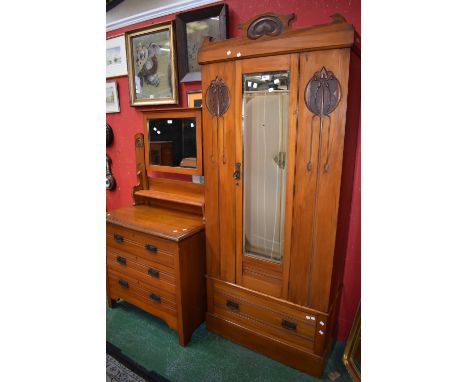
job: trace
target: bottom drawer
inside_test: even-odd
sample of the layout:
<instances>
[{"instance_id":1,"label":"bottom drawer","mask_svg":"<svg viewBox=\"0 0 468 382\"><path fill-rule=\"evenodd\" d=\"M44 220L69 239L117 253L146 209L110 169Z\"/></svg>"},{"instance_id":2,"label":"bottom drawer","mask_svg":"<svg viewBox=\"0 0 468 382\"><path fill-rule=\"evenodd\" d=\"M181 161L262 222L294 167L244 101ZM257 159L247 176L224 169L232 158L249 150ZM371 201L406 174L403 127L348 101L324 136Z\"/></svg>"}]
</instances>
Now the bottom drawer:
<instances>
[{"instance_id":1,"label":"bottom drawer","mask_svg":"<svg viewBox=\"0 0 468 382\"><path fill-rule=\"evenodd\" d=\"M208 280L213 283L213 307L214 313L232 322L237 322L262 334L303 348L310 352L314 347L314 336L316 327L315 322L315 316L311 312L300 309L296 309L290 304L282 304L276 300L271 299L266 296L260 295L254 292L225 283L214 280Z\"/></svg>"},{"instance_id":2,"label":"bottom drawer","mask_svg":"<svg viewBox=\"0 0 468 382\"><path fill-rule=\"evenodd\" d=\"M141 282L133 277L108 270L109 288L111 299L123 299L163 319L172 327L176 328L177 308L175 300L175 296L152 286Z\"/></svg>"}]
</instances>

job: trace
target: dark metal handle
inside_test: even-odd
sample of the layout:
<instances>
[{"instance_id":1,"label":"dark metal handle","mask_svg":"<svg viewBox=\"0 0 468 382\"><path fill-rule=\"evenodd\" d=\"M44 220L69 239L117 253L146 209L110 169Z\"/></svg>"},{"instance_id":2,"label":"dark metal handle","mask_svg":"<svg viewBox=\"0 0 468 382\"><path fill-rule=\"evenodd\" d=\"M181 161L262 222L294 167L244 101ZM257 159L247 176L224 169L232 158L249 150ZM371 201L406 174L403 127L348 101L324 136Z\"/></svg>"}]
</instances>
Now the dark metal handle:
<instances>
[{"instance_id":1,"label":"dark metal handle","mask_svg":"<svg viewBox=\"0 0 468 382\"><path fill-rule=\"evenodd\" d=\"M160 296L157 295L153 293L150 293L149 296L150 299L158 303L161 303L161 299Z\"/></svg>"},{"instance_id":2,"label":"dark metal handle","mask_svg":"<svg viewBox=\"0 0 468 382\"><path fill-rule=\"evenodd\" d=\"M235 180L239 180L240 178L240 168L241 164L238 162L236 163L235 164L235 172L233 173L233 177Z\"/></svg>"},{"instance_id":3,"label":"dark metal handle","mask_svg":"<svg viewBox=\"0 0 468 382\"><path fill-rule=\"evenodd\" d=\"M290 330L296 330L296 323L291 322L283 319L281 324L283 328Z\"/></svg>"},{"instance_id":4,"label":"dark metal handle","mask_svg":"<svg viewBox=\"0 0 468 382\"><path fill-rule=\"evenodd\" d=\"M124 237L123 236L118 234L114 234L114 240L121 243L124 241Z\"/></svg>"},{"instance_id":5,"label":"dark metal handle","mask_svg":"<svg viewBox=\"0 0 468 382\"><path fill-rule=\"evenodd\" d=\"M157 247L153 245L149 244L145 244L145 249L148 251L153 253L157 252Z\"/></svg>"},{"instance_id":6,"label":"dark metal handle","mask_svg":"<svg viewBox=\"0 0 468 382\"><path fill-rule=\"evenodd\" d=\"M117 257L116 261L120 264L122 265L126 265L126 258L120 256L118 257Z\"/></svg>"},{"instance_id":7,"label":"dark metal handle","mask_svg":"<svg viewBox=\"0 0 468 382\"><path fill-rule=\"evenodd\" d=\"M239 311L239 304L233 301L229 300L227 300L226 305L229 309L235 311Z\"/></svg>"},{"instance_id":8,"label":"dark metal handle","mask_svg":"<svg viewBox=\"0 0 468 382\"><path fill-rule=\"evenodd\" d=\"M120 286L124 288L128 288L129 286L128 282L122 279L121 279L118 281Z\"/></svg>"},{"instance_id":9,"label":"dark metal handle","mask_svg":"<svg viewBox=\"0 0 468 382\"><path fill-rule=\"evenodd\" d=\"M148 275L149 275L153 277L159 278L159 271L153 268L148 268L148 272L147 270Z\"/></svg>"}]
</instances>

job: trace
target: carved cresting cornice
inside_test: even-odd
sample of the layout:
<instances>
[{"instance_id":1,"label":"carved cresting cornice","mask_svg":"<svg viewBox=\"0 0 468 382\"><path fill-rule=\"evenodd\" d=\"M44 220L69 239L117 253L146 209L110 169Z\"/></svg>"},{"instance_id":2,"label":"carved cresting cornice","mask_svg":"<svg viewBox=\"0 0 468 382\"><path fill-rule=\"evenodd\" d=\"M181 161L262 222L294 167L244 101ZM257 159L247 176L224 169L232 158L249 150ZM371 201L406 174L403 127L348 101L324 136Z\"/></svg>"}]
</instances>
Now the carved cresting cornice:
<instances>
[{"instance_id":1,"label":"carved cresting cornice","mask_svg":"<svg viewBox=\"0 0 468 382\"><path fill-rule=\"evenodd\" d=\"M271 13L266 13L255 17L239 26L244 30L243 36L219 41L208 38L205 38L198 52L198 60L200 64L255 57L325 49L343 48L353 46L354 40L354 29L352 25L346 22L345 18L338 14L331 15L332 22L323 24L300 28L290 28L289 23L294 18L294 14L282 15Z\"/></svg>"}]
</instances>

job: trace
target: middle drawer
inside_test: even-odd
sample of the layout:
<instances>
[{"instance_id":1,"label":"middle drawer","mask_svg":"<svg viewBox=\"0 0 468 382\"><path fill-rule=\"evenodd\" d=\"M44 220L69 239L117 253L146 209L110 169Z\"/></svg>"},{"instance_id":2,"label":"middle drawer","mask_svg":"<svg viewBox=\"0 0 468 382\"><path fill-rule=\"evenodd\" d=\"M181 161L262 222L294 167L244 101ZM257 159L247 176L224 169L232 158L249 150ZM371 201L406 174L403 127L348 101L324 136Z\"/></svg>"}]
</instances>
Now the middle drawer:
<instances>
[{"instance_id":1,"label":"middle drawer","mask_svg":"<svg viewBox=\"0 0 468 382\"><path fill-rule=\"evenodd\" d=\"M122 251L118 251L109 247L107 249L107 266L111 269L124 274L127 274L137 279L154 286L172 293L176 293L176 279L174 273L174 269Z\"/></svg>"}]
</instances>

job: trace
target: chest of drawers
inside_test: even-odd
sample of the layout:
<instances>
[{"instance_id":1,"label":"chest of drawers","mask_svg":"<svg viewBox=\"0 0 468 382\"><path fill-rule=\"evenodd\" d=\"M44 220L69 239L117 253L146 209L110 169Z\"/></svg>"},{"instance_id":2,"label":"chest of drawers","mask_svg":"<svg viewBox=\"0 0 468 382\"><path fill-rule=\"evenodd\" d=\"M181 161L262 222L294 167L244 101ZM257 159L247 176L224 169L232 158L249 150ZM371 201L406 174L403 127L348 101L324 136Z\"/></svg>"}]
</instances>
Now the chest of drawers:
<instances>
[{"instance_id":1,"label":"chest of drawers","mask_svg":"<svg viewBox=\"0 0 468 382\"><path fill-rule=\"evenodd\" d=\"M106 251L107 293L109 306L113 307L116 300L122 299L164 320L168 326L177 331L180 345L186 345L189 341L192 333L204 320L206 309L206 286L205 282L204 229L202 217L185 212L145 205L139 205L113 210L106 215Z\"/></svg>"}]
</instances>

